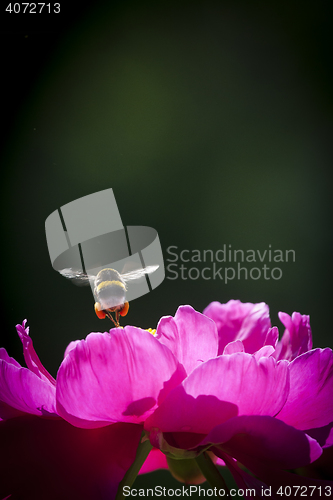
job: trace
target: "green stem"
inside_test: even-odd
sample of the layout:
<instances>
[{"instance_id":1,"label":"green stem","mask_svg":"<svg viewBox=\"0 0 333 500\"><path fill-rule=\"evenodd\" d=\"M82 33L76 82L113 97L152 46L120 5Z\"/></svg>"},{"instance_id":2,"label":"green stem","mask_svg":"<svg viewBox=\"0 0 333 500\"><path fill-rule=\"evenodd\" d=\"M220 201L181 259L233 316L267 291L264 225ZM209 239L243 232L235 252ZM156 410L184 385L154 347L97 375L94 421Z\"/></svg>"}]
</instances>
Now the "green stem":
<instances>
[{"instance_id":1,"label":"green stem","mask_svg":"<svg viewBox=\"0 0 333 500\"><path fill-rule=\"evenodd\" d=\"M122 500L125 498L123 494L123 486L132 486L140 470L148 455L152 448L149 440L139 443L137 450L135 459L132 465L127 471L124 476L123 480L120 482L115 500ZM140 438L144 436L144 432Z\"/></svg>"},{"instance_id":2,"label":"green stem","mask_svg":"<svg viewBox=\"0 0 333 500\"><path fill-rule=\"evenodd\" d=\"M207 452L203 452L195 458L196 462L202 473L205 477L210 485L217 488L218 490L221 489L225 490L226 493L230 493L225 481L212 461L208 453Z\"/></svg>"}]
</instances>

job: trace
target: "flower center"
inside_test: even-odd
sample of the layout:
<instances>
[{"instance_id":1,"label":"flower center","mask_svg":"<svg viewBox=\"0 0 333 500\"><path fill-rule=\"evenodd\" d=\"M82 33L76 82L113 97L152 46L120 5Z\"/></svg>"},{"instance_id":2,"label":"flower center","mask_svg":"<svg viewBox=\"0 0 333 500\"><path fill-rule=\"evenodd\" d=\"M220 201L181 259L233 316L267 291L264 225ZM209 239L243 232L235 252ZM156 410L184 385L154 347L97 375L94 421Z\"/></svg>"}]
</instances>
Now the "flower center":
<instances>
[{"instance_id":1,"label":"flower center","mask_svg":"<svg viewBox=\"0 0 333 500\"><path fill-rule=\"evenodd\" d=\"M156 329L149 328L145 330L147 331L153 335L154 336L156 336Z\"/></svg>"}]
</instances>

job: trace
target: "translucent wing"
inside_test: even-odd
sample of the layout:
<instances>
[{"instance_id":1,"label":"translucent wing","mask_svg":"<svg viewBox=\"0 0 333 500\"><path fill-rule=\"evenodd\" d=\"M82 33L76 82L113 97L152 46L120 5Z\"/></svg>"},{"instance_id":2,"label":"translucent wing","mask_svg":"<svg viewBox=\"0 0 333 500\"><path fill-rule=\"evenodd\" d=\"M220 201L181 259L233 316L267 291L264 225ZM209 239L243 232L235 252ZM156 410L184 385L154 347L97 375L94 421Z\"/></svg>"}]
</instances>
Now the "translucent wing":
<instances>
[{"instance_id":1,"label":"translucent wing","mask_svg":"<svg viewBox=\"0 0 333 500\"><path fill-rule=\"evenodd\" d=\"M66 278L72 280L73 283L78 286L82 286L89 285L91 280L96 278L92 275L88 275L82 271L74 270L71 268L66 268L58 272Z\"/></svg>"},{"instance_id":2,"label":"translucent wing","mask_svg":"<svg viewBox=\"0 0 333 500\"><path fill-rule=\"evenodd\" d=\"M136 280L143 277L146 274L150 274L154 272L158 269L159 265L154 265L156 266L148 266L145 268L138 269L124 274L121 274L121 277L125 282L129 281Z\"/></svg>"}]
</instances>

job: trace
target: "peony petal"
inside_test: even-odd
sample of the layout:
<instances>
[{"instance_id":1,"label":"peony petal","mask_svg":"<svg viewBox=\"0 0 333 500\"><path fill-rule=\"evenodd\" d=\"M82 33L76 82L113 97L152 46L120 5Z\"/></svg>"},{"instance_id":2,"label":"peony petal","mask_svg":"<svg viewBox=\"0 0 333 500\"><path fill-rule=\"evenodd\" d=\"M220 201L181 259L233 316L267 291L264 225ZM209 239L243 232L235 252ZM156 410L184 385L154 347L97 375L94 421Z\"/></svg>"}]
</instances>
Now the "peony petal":
<instances>
[{"instance_id":1,"label":"peony petal","mask_svg":"<svg viewBox=\"0 0 333 500\"><path fill-rule=\"evenodd\" d=\"M14 364L8 363L2 359L0 362L0 400L16 410L37 415L57 415L55 408L55 388L47 381L43 380L26 368L18 367ZM3 407L4 413L0 416L5 419L15 415L15 412L8 414Z\"/></svg>"},{"instance_id":2,"label":"peony petal","mask_svg":"<svg viewBox=\"0 0 333 500\"><path fill-rule=\"evenodd\" d=\"M170 316L162 317L157 327L156 337L162 344L166 345L178 360L184 366L187 373L188 374L195 368L207 360L217 356L218 342L218 336L215 323L202 314L196 311L190 306L180 306L178 309L174 318Z\"/></svg>"},{"instance_id":3,"label":"peony petal","mask_svg":"<svg viewBox=\"0 0 333 500\"><path fill-rule=\"evenodd\" d=\"M302 432L272 417L255 415L249 416L245 415L233 418L226 422L214 428L199 445L204 446L210 443L217 445L226 453L243 463L240 457L247 455L279 469L292 469L304 466L317 459L322 454L322 449L316 441Z\"/></svg>"},{"instance_id":4,"label":"peony petal","mask_svg":"<svg viewBox=\"0 0 333 500\"><path fill-rule=\"evenodd\" d=\"M265 345L254 354L254 357L258 360L262 357L268 357L272 355L275 351L274 347L271 345Z\"/></svg>"},{"instance_id":5,"label":"peony petal","mask_svg":"<svg viewBox=\"0 0 333 500\"><path fill-rule=\"evenodd\" d=\"M160 469L168 469L167 458L166 460L166 455L156 448L153 448L150 452L146 460L141 468L139 472L139 474L143 474L151 472Z\"/></svg>"},{"instance_id":6,"label":"peony petal","mask_svg":"<svg viewBox=\"0 0 333 500\"><path fill-rule=\"evenodd\" d=\"M218 457L217 458L217 459L215 463L216 465L225 467L226 465L225 461Z\"/></svg>"},{"instance_id":7,"label":"peony petal","mask_svg":"<svg viewBox=\"0 0 333 500\"><path fill-rule=\"evenodd\" d=\"M74 349L76 345L81 341L79 340L74 341L70 342L70 343L67 347L64 354L64 359L67 356L70 351Z\"/></svg>"},{"instance_id":8,"label":"peony petal","mask_svg":"<svg viewBox=\"0 0 333 500\"><path fill-rule=\"evenodd\" d=\"M235 341L233 341L226 345L225 349L224 347L223 355L228 355L233 354L237 352L245 352L244 346L242 342L243 341L237 340Z\"/></svg>"},{"instance_id":9,"label":"peony petal","mask_svg":"<svg viewBox=\"0 0 333 500\"><path fill-rule=\"evenodd\" d=\"M305 430L313 428L322 427L333 421L333 353L331 349L327 348L325 349L316 349L303 354L290 363L289 367L290 373L290 391L286 402L283 408L277 417L295 428Z\"/></svg>"},{"instance_id":10,"label":"peony petal","mask_svg":"<svg viewBox=\"0 0 333 500\"><path fill-rule=\"evenodd\" d=\"M40 361L38 356L33 346L32 338L29 335L29 327L26 327L27 320L24 320L22 324L16 325L16 329L19 336L23 345L23 352L26 364L28 368L40 378L51 383L54 387L56 383L54 379L45 368Z\"/></svg>"},{"instance_id":11,"label":"peony petal","mask_svg":"<svg viewBox=\"0 0 333 500\"><path fill-rule=\"evenodd\" d=\"M0 348L0 358L8 363L13 365L19 368L22 366L13 358L9 356L5 348Z\"/></svg>"},{"instance_id":12,"label":"peony petal","mask_svg":"<svg viewBox=\"0 0 333 500\"><path fill-rule=\"evenodd\" d=\"M274 326L268 330L265 340L264 345L270 345L274 347L275 350L278 341L279 333L278 328Z\"/></svg>"},{"instance_id":13,"label":"peony petal","mask_svg":"<svg viewBox=\"0 0 333 500\"><path fill-rule=\"evenodd\" d=\"M164 432L186 432L207 433L215 426L238 414L276 415L285 402L289 388L288 362L282 362L278 363L272 358L263 357L258 361L251 355L244 353L237 353L232 355L218 357L208 361L196 369L192 373L181 385L170 392L158 409L148 419L144 427L148 430L155 427Z\"/></svg>"},{"instance_id":14,"label":"peony petal","mask_svg":"<svg viewBox=\"0 0 333 500\"><path fill-rule=\"evenodd\" d=\"M116 424L100 429L79 429L60 419L55 420L29 416L21 417L0 423L1 454L0 459L1 480L0 485L0 499L12 493L12 499L43 500L77 499L84 500L111 500L115 498L119 483L134 460L142 429L141 426L130 424Z\"/></svg>"},{"instance_id":15,"label":"peony petal","mask_svg":"<svg viewBox=\"0 0 333 500\"><path fill-rule=\"evenodd\" d=\"M184 386L179 386L170 393L159 408L145 421L145 429L149 431L155 427L164 432L197 433L206 434L210 429L236 415L237 415L237 406L231 403L225 401L221 401L216 397L209 395L200 395L194 397L186 393Z\"/></svg>"},{"instance_id":16,"label":"peony petal","mask_svg":"<svg viewBox=\"0 0 333 500\"><path fill-rule=\"evenodd\" d=\"M269 315L269 307L264 303L253 304L251 303L243 303L238 300L231 300L225 304L217 302L213 302L202 312L216 323L219 337L219 345L218 354L222 354L224 349L227 344L235 340L241 340L245 348L245 352L254 353L264 345L268 330L271 326Z\"/></svg>"},{"instance_id":17,"label":"peony petal","mask_svg":"<svg viewBox=\"0 0 333 500\"><path fill-rule=\"evenodd\" d=\"M316 428L305 431L305 432L313 438L319 443L322 448L326 448L332 446L333 446L333 422L332 422L328 425L320 428Z\"/></svg>"},{"instance_id":18,"label":"peony petal","mask_svg":"<svg viewBox=\"0 0 333 500\"><path fill-rule=\"evenodd\" d=\"M93 333L87 336L86 340L79 342L68 354L63 361L59 369L57 379L57 408L61 416L74 425L81 427L99 427L117 421L137 423L143 422L156 406L158 401L162 401L166 394L181 382L186 376L184 369L166 346L161 345L159 341L146 331L127 325L124 329L112 329L110 334Z\"/></svg>"},{"instance_id":19,"label":"peony petal","mask_svg":"<svg viewBox=\"0 0 333 500\"><path fill-rule=\"evenodd\" d=\"M280 320L286 328L281 340L276 347L276 359L286 359L291 361L300 355L312 349L312 336L309 316L294 312L291 317L287 314L279 311L279 318Z\"/></svg>"}]
</instances>

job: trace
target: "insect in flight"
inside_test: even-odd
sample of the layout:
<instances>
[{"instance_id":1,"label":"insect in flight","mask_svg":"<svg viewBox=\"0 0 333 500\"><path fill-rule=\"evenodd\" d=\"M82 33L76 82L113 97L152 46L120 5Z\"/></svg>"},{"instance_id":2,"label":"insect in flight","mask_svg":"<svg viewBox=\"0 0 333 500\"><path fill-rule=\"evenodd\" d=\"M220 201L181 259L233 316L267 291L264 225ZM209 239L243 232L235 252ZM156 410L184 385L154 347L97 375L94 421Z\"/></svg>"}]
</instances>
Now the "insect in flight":
<instances>
[{"instance_id":1,"label":"insect in flight","mask_svg":"<svg viewBox=\"0 0 333 500\"><path fill-rule=\"evenodd\" d=\"M127 288L126 283L140 278L157 270L158 266L148 266L148 267L121 274L113 268L103 268L96 276L87 274L81 271L76 271L70 268L67 268L60 271L61 275L71 280L78 285L88 285L92 282L94 286L95 307L95 313L99 319L103 319L107 317L114 323L116 327L120 326L119 322L120 316L126 316L129 309L129 303L126 299ZM114 313L115 319L111 314Z\"/></svg>"}]
</instances>

